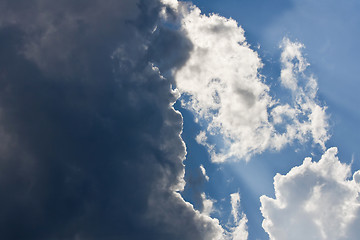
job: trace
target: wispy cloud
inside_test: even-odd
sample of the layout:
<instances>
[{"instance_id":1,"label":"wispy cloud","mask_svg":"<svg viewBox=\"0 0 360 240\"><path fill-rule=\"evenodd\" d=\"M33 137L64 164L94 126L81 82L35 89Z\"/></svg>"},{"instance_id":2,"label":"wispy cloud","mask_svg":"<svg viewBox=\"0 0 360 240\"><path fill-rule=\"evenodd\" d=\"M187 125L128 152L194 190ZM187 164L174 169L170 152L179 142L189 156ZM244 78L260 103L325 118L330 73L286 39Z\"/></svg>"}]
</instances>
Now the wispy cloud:
<instances>
[{"instance_id":1,"label":"wispy cloud","mask_svg":"<svg viewBox=\"0 0 360 240\"><path fill-rule=\"evenodd\" d=\"M234 240L247 240L248 238L247 224L248 220L246 216L243 212L240 212L241 207L240 206L240 195L237 191L237 193L230 194L230 197L232 209L231 214L232 212L233 221L235 226L232 228L229 234L231 239Z\"/></svg>"}]
</instances>

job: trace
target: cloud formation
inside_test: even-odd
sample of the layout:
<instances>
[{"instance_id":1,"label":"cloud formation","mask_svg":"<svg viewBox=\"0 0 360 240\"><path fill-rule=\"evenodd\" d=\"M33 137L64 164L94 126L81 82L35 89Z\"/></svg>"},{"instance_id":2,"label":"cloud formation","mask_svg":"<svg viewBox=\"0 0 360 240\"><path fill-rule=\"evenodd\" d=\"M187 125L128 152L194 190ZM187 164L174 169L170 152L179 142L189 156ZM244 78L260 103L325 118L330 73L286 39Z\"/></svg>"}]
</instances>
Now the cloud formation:
<instances>
[{"instance_id":1,"label":"cloud formation","mask_svg":"<svg viewBox=\"0 0 360 240\"><path fill-rule=\"evenodd\" d=\"M313 162L310 158L306 158L302 165L293 168L290 172L285 175L277 174L274 179L275 199L270 198L266 196L261 196L261 210L264 217L263 226L270 238L280 240L285 239L289 240L304 239L328 239L333 240L346 239L353 240L358 239L360 233L358 228L360 221L360 203L359 199L360 189L360 171L355 172L351 180L349 179L351 172L350 166L340 162L337 156L337 148L334 147L327 150L318 162Z\"/></svg>"},{"instance_id":2,"label":"cloud formation","mask_svg":"<svg viewBox=\"0 0 360 240\"><path fill-rule=\"evenodd\" d=\"M251 49L245 38L243 29L232 19L227 19L216 14L203 15L197 7L192 5L182 4L176 10L182 14L181 25L184 32L193 45L188 61L180 68L176 69L175 74L176 86L185 97L182 102L184 106L195 114L203 128L196 140L208 148L213 162L222 162L226 160L249 159L252 155L260 153L267 149L279 149L295 140L304 141L312 137L314 141L323 147L328 138L327 131L327 120L324 108L319 105L316 100L316 80L312 77L307 77L304 72L308 64L301 54L301 46L286 39L282 42L283 49L282 60L281 83L285 88L289 88L293 97L293 101L287 104L283 104L278 100L271 98L270 89L259 72L263 64L257 53ZM306 83L304 88L296 82L300 76ZM284 131L277 130L280 128L285 129Z\"/></svg>"},{"instance_id":3,"label":"cloud formation","mask_svg":"<svg viewBox=\"0 0 360 240\"><path fill-rule=\"evenodd\" d=\"M182 117L172 106L179 94L171 89L171 81L162 75L162 71L182 65L186 61L191 44L182 33L161 24L160 15L166 11L158 1L110 0L73 1L23 0L16 1L0 0L0 194L0 239L84 239L88 240L133 239L221 239L223 231L218 221L198 212L176 192L183 189L185 146L180 136L182 129ZM166 56L168 61L161 61Z\"/></svg>"}]
</instances>

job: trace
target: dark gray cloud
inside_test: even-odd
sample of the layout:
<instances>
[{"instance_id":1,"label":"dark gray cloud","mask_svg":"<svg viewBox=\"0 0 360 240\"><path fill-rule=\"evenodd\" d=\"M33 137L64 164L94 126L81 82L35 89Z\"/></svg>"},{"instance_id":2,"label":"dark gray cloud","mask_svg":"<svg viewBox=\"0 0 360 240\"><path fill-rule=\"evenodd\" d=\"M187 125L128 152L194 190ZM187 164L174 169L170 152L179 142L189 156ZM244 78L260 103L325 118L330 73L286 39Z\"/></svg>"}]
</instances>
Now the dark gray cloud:
<instances>
[{"instance_id":1,"label":"dark gray cloud","mask_svg":"<svg viewBox=\"0 0 360 240\"><path fill-rule=\"evenodd\" d=\"M174 192L182 180L184 168L182 161L185 155L185 147L179 135L182 129L182 116L171 108L171 104L177 99L170 89L171 81L161 77L151 61L166 71L185 62L191 45L184 36L172 28L161 27L153 33L154 28L159 22L159 11L161 6L157 1L111 0L72 1L22 0L0 0L0 209L0 239L103 239L213 239L221 230L216 221L197 213Z\"/></svg>"}]
</instances>

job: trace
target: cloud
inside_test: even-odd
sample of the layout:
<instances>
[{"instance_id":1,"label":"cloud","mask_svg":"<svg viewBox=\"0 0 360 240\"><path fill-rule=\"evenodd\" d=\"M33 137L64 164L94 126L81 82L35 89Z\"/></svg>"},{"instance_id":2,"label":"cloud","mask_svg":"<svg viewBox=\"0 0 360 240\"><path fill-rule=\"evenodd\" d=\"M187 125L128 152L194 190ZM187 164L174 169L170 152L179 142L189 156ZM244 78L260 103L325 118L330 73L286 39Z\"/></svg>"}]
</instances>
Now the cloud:
<instances>
[{"instance_id":1,"label":"cloud","mask_svg":"<svg viewBox=\"0 0 360 240\"><path fill-rule=\"evenodd\" d=\"M359 196L360 190L359 171L355 172L352 179L349 179L351 172L350 166L340 162L337 156L337 148L331 148L326 151L318 162L313 162L310 158L306 158L302 165L293 168L290 172L285 175L277 174L274 179L275 199L264 196L260 197L261 203L261 210L264 217L263 227L272 239L357 239L360 233L358 227L360 220L360 207Z\"/></svg>"},{"instance_id":2,"label":"cloud","mask_svg":"<svg viewBox=\"0 0 360 240\"><path fill-rule=\"evenodd\" d=\"M200 167L194 171L187 172L185 179L188 192L190 194L192 202L194 205L196 209L203 213L209 213L206 215L210 215L213 211L214 200L209 198L209 196L203 192L203 190L204 184L210 180L211 179L207 176L205 168L201 164Z\"/></svg>"},{"instance_id":3,"label":"cloud","mask_svg":"<svg viewBox=\"0 0 360 240\"><path fill-rule=\"evenodd\" d=\"M84 239L90 240L125 239L221 239L223 231L217 220L199 212L181 198L179 193L184 187L184 166L182 162L186 153L185 145L180 136L182 129L182 116L172 106L179 94L171 88L171 81L161 74L176 66L181 66L187 59L191 46L183 34L161 24L160 15L164 7L157 1L112 0L70 1L57 2L44 0L18 1L1 0L0 5L0 161L0 239ZM169 61L161 61L168 56Z\"/></svg>"},{"instance_id":4,"label":"cloud","mask_svg":"<svg viewBox=\"0 0 360 240\"><path fill-rule=\"evenodd\" d=\"M207 174L206 175L206 171L203 165L200 165L200 168L201 172L203 175L206 181L209 181L209 178Z\"/></svg>"},{"instance_id":5,"label":"cloud","mask_svg":"<svg viewBox=\"0 0 360 240\"><path fill-rule=\"evenodd\" d=\"M318 104L316 99L318 88L316 79L311 75L307 75L305 71L308 66L310 65L303 56L301 51L304 47L304 45L298 42L291 42L288 38L284 38L281 46L282 50L281 58L281 62L283 66L281 72L280 80L283 86L291 90L294 100L293 107L296 112L297 116L304 115L306 120L301 121L301 117L296 117L292 124L290 126L296 131L298 131L298 137L301 141L309 133L312 137L314 142L319 144L325 150L325 143L330 137L328 131L328 118L326 114L326 107L322 107Z\"/></svg>"},{"instance_id":6,"label":"cloud","mask_svg":"<svg viewBox=\"0 0 360 240\"><path fill-rule=\"evenodd\" d=\"M235 227L231 228L230 234L229 234L231 239L236 240L244 240L248 239L247 222L248 222L247 218L245 214L241 212L239 212L240 208L240 194L238 193L232 193L234 194L230 194L232 210L232 214L234 221L234 223Z\"/></svg>"},{"instance_id":7,"label":"cloud","mask_svg":"<svg viewBox=\"0 0 360 240\"><path fill-rule=\"evenodd\" d=\"M207 197L205 193L202 193L201 196L203 204L203 206L202 213L206 215L210 216L210 215L214 210L214 204L215 200L208 198Z\"/></svg>"},{"instance_id":8,"label":"cloud","mask_svg":"<svg viewBox=\"0 0 360 240\"><path fill-rule=\"evenodd\" d=\"M312 137L314 141L323 147L328 138L326 129L327 123L325 109L316 103L316 80L312 77L304 77L307 84L304 88L297 85L298 78L305 76L304 72L308 64L301 54L301 45L284 40L283 45L281 81L285 88L290 88L293 98L292 102L283 104L271 97L269 87L259 72L263 65L257 53L251 49L244 36L244 31L235 20L222 17L216 14L203 15L197 7L189 4L179 4L177 10L182 16L181 25L184 32L193 45L189 58L182 67L175 69L176 86L184 96L182 102L183 106L192 111L204 129L197 137L197 141L205 146L211 154L212 161L217 162L238 159L249 159L252 155L260 153L268 149L280 149L284 146L297 140L304 141ZM278 131L279 127L286 131ZM293 61L297 61L296 65Z\"/></svg>"}]
</instances>

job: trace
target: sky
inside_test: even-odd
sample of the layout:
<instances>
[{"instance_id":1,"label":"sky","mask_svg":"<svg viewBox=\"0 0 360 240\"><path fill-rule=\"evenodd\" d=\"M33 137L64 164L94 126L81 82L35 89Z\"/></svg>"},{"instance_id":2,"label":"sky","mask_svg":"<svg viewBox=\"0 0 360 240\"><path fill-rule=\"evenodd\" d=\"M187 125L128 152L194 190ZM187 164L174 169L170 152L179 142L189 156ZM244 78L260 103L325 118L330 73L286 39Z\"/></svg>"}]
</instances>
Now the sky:
<instances>
[{"instance_id":1,"label":"sky","mask_svg":"<svg viewBox=\"0 0 360 240\"><path fill-rule=\"evenodd\" d=\"M206 14L215 13L225 17L235 19L244 30L246 38L252 49L258 52L264 65L260 72L265 75L267 83L273 88L273 94L281 97L284 93L278 87L281 68L280 60L281 50L279 46L284 37L304 44L303 53L309 64L308 68L318 82L318 99L327 109L328 119L330 126L328 130L331 136L327 142L326 147L338 147L341 162L352 164L352 173L359 169L358 151L359 135L359 111L355 104L359 101L357 91L359 89L357 67L358 60L356 54L360 50L355 42L360 33L356 27L360 20L356 13L360 6L356 1L348 1L341 3L334 1L271 1L203 1L192 1ZM219 184L223 189L225 178L232 183L225 183L228 190L219 197L218 191L207 182L203 188L218 200L233 191L240 191L243 209L247 213L248 223L249 239L269 239L261 226L263 218L260 212L260 203L256 200L263 194L274 197L273 177L278 173L285 174L289 172L292 167L300 165L305 157L313 157L316 162L321 158L322 151L313 147L310 142L305 144L289 146L275 153L265 153L254 157L247 163L240 162L222 166L221 175L217 170L219 166L208 166L214 175L214 186L221 179ZM190 169L200 164L204 164L197 152L202 150L189 144L194 136L190 131L201 131L196 128L187 132L186 122L188 114L184 114L184 138L188 145L188 170L190 175L197 171ZM193 122L190 115L188 122L189 126ZM189 161L198 161L194 166ZM305 239L300 232L299 239ZM288 237L284 239L297 239Z\"/></svg>"},{"instance_id":2,"label":"sky","mask_svg":"<svg viewBox=\"0 0 360 240\"><path fill-rule=\"evenodd\" d=\"M360 128L358 65L359 5L358 1L234 0L199 0L189 1L167 0L88 0L55 2L47 0L0 0L0 239L98 240L131 239L227 240L286 239L358 239L360 219L360 162L359 158Z\"/></svg>"}]
</instances>

